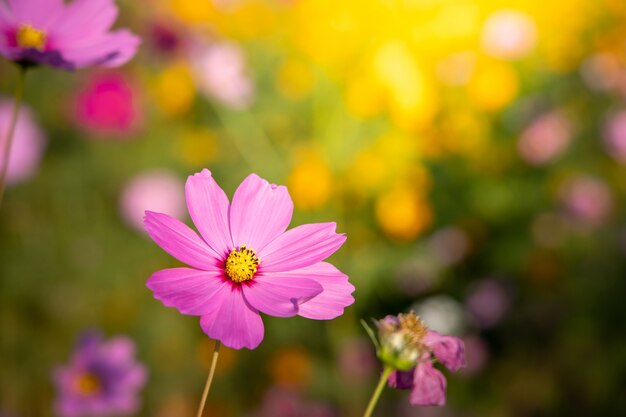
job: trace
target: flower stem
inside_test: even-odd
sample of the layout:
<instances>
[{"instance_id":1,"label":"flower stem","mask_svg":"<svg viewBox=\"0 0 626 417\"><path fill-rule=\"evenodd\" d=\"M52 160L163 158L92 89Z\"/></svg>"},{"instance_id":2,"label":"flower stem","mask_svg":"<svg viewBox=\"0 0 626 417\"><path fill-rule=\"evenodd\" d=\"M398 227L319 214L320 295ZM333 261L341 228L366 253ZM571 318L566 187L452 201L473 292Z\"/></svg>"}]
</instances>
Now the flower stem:
<instances>
[{"instance_id":1,"label":"flower stem","mask_svg":"<svg viewBox=\"0 0 626 417\"><path fill-rule=\"evenodd\" d=\"M0 205L1 207L5 186L5 182L8 169L10 149L12 140L17 122L23 96L26 71L26 67L20 65L17 82L15 87L14 102L9 127L0 149Z\"/></svg>"},{"instance_id":2,"label":"flower stem","mask_svg":"<svg viewBox=\"0 0 626 417\"><path fill-rule=\"evenodd\" d=\"M206 382L201 400L197 414L197 417L201 417L204 409L205 404L209 391L214 374L216 367L220 348L221 344L219 340L215 340L215 346L213 354L212 361L208 377Z\"/></svg>"},{"instance_id":3,"label":"flower stem","mask_svg":"<svg viewBox=\"0 0 626 417\"><path fill-rule=\"evenodd\" d=\"M370 417L376 405L389 376L393 370L392 368L386 366L383 371L377 386L370 400L364 415L363 417Z\"/></svg>"}]
</instances>

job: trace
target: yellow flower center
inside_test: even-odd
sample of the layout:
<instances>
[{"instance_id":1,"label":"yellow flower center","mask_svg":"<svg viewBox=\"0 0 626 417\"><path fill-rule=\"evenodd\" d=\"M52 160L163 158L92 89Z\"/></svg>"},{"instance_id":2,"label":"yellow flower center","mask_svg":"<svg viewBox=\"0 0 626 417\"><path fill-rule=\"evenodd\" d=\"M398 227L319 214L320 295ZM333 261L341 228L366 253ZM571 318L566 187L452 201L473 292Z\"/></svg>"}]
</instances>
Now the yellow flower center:
<instances>
[{"instance_id":1,"label":"yellow flower center","mask_svg":"<svg viewBox=\"0 0 626 417\"><path fill-rule=\"evenodd\" d=\"M254 250L247 248L244 244L238 248L233 248L230 253L225 263L225 269L226 273L231 280L238 283L251 280L256 272L260 261Z\"/></svg>"},{"instance_id":2,"label":"yellow flower center","mask_svg":"<svg viewBox=\"0 0 626 417\"><path fill-rule=\"evenodd\" d=\"M92 395L102 390L101 383L97 376L88 372L81 375L76 379L75 384L75 388L77 392L83 395L87 396Z\"/></svg>"},{"instance_id":3,"label":"yellow flower center","mask_svg":"<svg viewBox=\"0 0 626 417\"><path fill-rule=\"evenodd\" d=\"M19 28L16 35L16 39L17 45L23 48L31 48L43 51L46 43L47 37L46 32L42 30L37 29L32 26L28 24L22 24Z\"/></svg>"}]
</instances>

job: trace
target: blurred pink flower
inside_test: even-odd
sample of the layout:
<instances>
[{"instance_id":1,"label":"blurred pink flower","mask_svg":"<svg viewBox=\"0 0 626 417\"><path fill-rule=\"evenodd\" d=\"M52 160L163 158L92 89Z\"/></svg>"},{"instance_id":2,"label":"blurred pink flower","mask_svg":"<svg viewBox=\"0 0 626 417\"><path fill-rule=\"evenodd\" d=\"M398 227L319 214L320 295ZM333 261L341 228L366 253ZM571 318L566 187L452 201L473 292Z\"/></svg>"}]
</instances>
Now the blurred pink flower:
<instances>
[{"instance_id":1,"label":"blurred pink flower","mask_svg":"<svg viewBox=\"0 0 626 417\"><path fill-rule=\"evenodd\" d=\"M28 65L43 64L65 69L73 69L93 65L112 67L122 65L134 56L141 40L126 29L109 31L117 16L118 10L113 0L75 0L67 4L62 0L9 0L0 2L0 54L10 60Z\"/></svg>"},{"instance_id":2,"label":"blurred pink flower","mask_svg":"<svg viewBox=\"0 0 626 417\"><path fill-rule=\"evenodd\" d=\"M77 96L75 106L75 115L77 123L82 127L90 132L102 134L127 135L133 132L139 125L140 117L137 94L128 80L120 73L102 73L91 76L86 85Z\"/></svg>"},{"instance_id":3,"label":"blurred pink flower","mask_svg":"<svg viewBox=\"0 0 626 417\"><path fill-rule=\"evenodd\" d=\"M96 416L104 416L135 413L139 409L140 401L138 397L138 391L145 385L147 371L144 366L135 360L135 345L133 341L125 337L118 336L105 342L98 333L90 332L82 336L68 364L57 368L52 375L58 391L55 407L58 414L63 417Z\"/></svg>"},{"instance_id":4,"label":"blurred pink flower","mask_svg":"<svg viewBox=\"0 0 626 417\"><path fill-rule=\"evenodd\" d=\"M191 267L167 269L154 273L146 284L164 305L174 307L184 314L201 316L200 325L208 336L234 349L257 347L263 339L264 327L259 312L278 317L302 316L307 318L324 320L338 317L354 300L351 294L354 290L347 277L331 264L322 261L337 250L346 240L345 235L335 233L336 223L318 223L301 225L287 231L293 212L293 204L286 187L271 184L254 174L249 175L236 190L231 203L224 192L214 180L210 171L205 170L189 177L185 187L188 210L200 236L183 223L168 215L147 211L144 224L152 239L168 253Z\"/></svg>"},{"instance_id":5,"label":"blurred pink flower","mask_svg":"<svg viewBox=\"0 0 626 417\"><path fill-rule=\"evenodd\" d=\"M467 365L461 372L462 374L469 375L473 375L479 373L486 365L489 359L489 349L487 343L480 336L474 335L472 336L464 337L465 353L467 360Z\"/></svg>"},{"instance_id":6,"label":"blurred pink flower","mask_svg":"<svg viewBox=\"0 0 626 417\"><path fill-rule=\"evenodd\" d=\"M518 148L520 155L527 163L534 165L543 165L549 163L564 152L571 141L572 131L570 122L559 112L555 111L539 116L524 130L519 139Z\"/></svg>"},{"instance_id":7,"label":"blurred pink flower","mask_svg":"<svg viewBox=\"0 0 626 417\"><path fill-rule=\"evenodd\" d=\"M21 110L19 115L10 149L6 181L8 185L15 184L26 180L33 176L36 172L40 163L45 147L45 136L35 121L30 109L24 106ZM13 103L12 99L0 98L0 138L4 137L8 129L11 117Z\"/></svg>"},{"instance_id":8,"label":"blurred pink flower","mask_svg":"<svg viewBox=\"0 0 626 417\"><path fill-rule=\"evenodd\" d=\"M214 98L226 105L236 109L244 109L251 104L254 93L254 86L246 73L245 62L242 50L237 45L230 43L216 43L206 47L198 47L193 56L193 62L195 77L201 92L207 96Z\"/></svg>"},{"instance_id":9,"label":"blurred pink flower","mask_svg":"<svg viewBox=\"0 0 626 417\"><path fill-rule=\"evenodd\" d=\"M500 10L490 15L485 23L482 35L482 46L486 53L498 58L509 59L513 59L520 58L526 55L534 48L537 38L535 23L530 16L520 11L514 10Z\"/></svg>"},{"instance_id":10,"label":"blurred pink flower","mask_svg":"<svg viewBox=\"0 0 626 417\"><path fill-rule=\"evenodd\" d=\"M580 220L586 225L593 226L597 226L603 223L609 216L613 208L614 203L612 194L606 183L597 178L589 176L580 176L565 183L561 190L561 198L568 212L574 217Z\"/></svg>"},{"instance_id":11,"label":"blurred pink flower","mask_svg":"<svg viewBox=\"0 0 626 417\"><path fill-rule=\"evenodd\" d=\"M341 374L346 380L355 381L366 381L370 376L374 374L376 367L376 358L370 343L367 339L357 338L353 338L344 341L341 345L338 356L338 369Z\"/></svg>"},{"instance_id":12,"label":"blurred pink flower","mask_svg":"<svg viewBox=\"0 0 626 417\"><path fill-rule=\"evenodd\" d=\"M143 231L143 218L146 210L152 210L167 214L173 217L179 218L185 216L185 198L183 190L184 185L182 180L178 176L171 172L164 170L153 170L144 172L134 177L127 183L122 192L120 202L120 212L126 223L138 230Z\"/></svg>"},{"instance_id":13,"label":"blurred pink flower","mask_svg":"<svg viewBox=\"0 0 626 417\"><path fill-rule=\"evenodd\" d=\"M265 393L261 407L258 412L253 414L254 417L336 417L337 413L331 406L323 402L307 401L298 391L278 388L271 388Z\"/></svg>"},{"instance_id":14,"label":"blurred pink flower","mask_svg":"<svg viewBox=\"0 0 626 417\"><path fill-rule=\"evenodd\" d=\"M500 322L510 307L511 302L510 297L508 292L501 282L491 279L486 279L479 282L470 289L470 292L465 302L466 307L476 320L481 327L488 328L495 326Z\"/></svg>"},{"instance_id":15,"label":"blurred pink flower","mask_svg":"<svg viewBox=\"0 0 626 417\"><path fill-rule=\"evenodd\" d=\"M459 263L468 254L470 247L469 239L464 231L455 227L447 227L436 231L429 239L427 243L428 248L432 256L443 266L449 266Z\"/></svg>"},{"instance_id":16,"label":"blurred pink flower","mask_svg":"<svg viewBox=\"0 0 626 417\"><path fill-rule=\"evenodd\" d=\"M626 110L621 110L611 115L606 121L604 128L603 136L607 148L611 156L612 156L618 161L622 163L626 163Z\"/></svg>"}]
</instances>

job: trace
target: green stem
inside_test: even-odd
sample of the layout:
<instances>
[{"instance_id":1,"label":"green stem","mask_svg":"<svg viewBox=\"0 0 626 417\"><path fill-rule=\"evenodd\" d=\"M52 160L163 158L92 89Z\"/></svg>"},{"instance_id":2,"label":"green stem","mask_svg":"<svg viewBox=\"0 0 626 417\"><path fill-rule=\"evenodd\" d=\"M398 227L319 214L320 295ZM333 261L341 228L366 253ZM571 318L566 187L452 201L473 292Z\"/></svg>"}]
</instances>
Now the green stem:
<instances>
[{"instance_id":1,"label":"green stem","mask_svg":"<svg viewBox=\"0 0 626 417\"><path fill-rule=\"evenodd\" d=\"M9 127L2 145L0 152L1 157L0 164L0 205L1 207L5 186L5 182L8 169L9 160L9 156L11 148L11 144L18 118L24 91L26 68L20 65L19 69L19 73L15 89L14 102Z\"/></svg>"},{"instance_id":2,"label":"green stem","mask_svg":"<svg viewBox=\"0 0 626 417\"><path fill-rule=\"evenodd\" d=\"M393 370L392 368L386 366L383 371L377 386L368 404L367 408L363 417L370 417L377 403L385 385L390 375Z\"/></svg>"},{"instance_id":3,"label":"green stem","mask_svg":"<svg viewBox=\"0 0 626 417\"><path fill-rule=\"evenodd\" d=\"M209 391L212 381L216 367L220 348L221 344L219 340L215 340L215 346L212 361L209 373L204 389L199 407L197 414L197 417L201 417L204 409L205 404Z\"/></svg>"}]
</instances>

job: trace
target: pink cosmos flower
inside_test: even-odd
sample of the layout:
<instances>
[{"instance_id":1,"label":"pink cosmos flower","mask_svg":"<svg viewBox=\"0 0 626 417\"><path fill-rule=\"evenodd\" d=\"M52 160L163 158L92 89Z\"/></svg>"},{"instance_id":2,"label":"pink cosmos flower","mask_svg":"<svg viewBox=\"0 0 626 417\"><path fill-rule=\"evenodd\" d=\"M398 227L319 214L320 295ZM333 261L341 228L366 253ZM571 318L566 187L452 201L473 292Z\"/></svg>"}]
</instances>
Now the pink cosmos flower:
<instances>
[{"instance_id":1,"label":"pink cosmos flower","mask_svg":"<svg viewBox=\"0 0 626 417\"><path fill-rule=\"evenodd\" d=\"M437 360L452 372L466 366L464 345L462 340L456 337L442 335L436 331L428 330L422 321L413 313L396 316L388 316L376 323L379 329L379 342L378 355L388 368L395 369L388 378L388 385L393 388L412 390L409 400L412 405L445 405L446 380L442 373L433 366L433 359Z\"/></svg>"},{"instance_id":2,"label":"pink cosmos flower","mask_svg":"<svg viewBox=\"0 0 626 417\"><path fill-rule=\"evenodd\" d=\"M138 96L132 85L123 74L115 72L93 74L89 79L86 85L78 95L75 104L75 118L78 124L86 130L98 134L116 135L121 138L128 135L138 128L141 118L138 102Z\"/></svg>"},{"instance_id":3,"label":"pink cosmos flower","mask_svg":"<svg viewBox=\"0 0 626 417\"><path fill-rule=\"evenodd\" d=\"M118 336L105 342L97 332L87 332L81 338L68 364L55 369L53 376L58 392L55 408L58 414L63 417L94 416L104 416L134 413L138 410L140 403L137 393L145 384L147 373L145 367L135 360L135 347L134 342L126 337Z\"/></svg>"},{"instance_id":4,"label":"pink cosmos flower","mask_svg":"<svg viewBox=\"0 0 626 417\"><path fill-rule=\"evenodd\" d=\"M164 305L174 307L184 314L200 316L200 325L207 335L234 349L257 347L263 339L264 327L259 312L278 317L300 316L313 319L332 319L342 314L345 307L353 303L352 293L355 289L348 281L348 277L332 265L322 261L337 250L346 240L345 235L335 233L336 223L322 223L301 225L287 231L293 213L293 204L286 187L271 184L254 174L249 175L237 189L230 205L226 195L213 178L209 170L205 170L189 177L185 188L188 211L201 236L179 221L164 214L147 211L144 222L147 231L153 240L167 252L191 267L168 269L156 272L148 280L147 285Z\"/></svg>"},{"instance_id":5,"label":"pink cosmos flower","mask_svg":"<svg viewBox=\"0 0 626 417\"><path fill-rule=\"evenodd\" d=\"M122 65L134 56L140 42L139 38L125 29L109 32L119 11L112 0L75 0L67 4L62 0L0 0L0 54L10 60L27 65L44 64L69 70L94 65L113 67Z\"/></svg>"}]
</instances>

